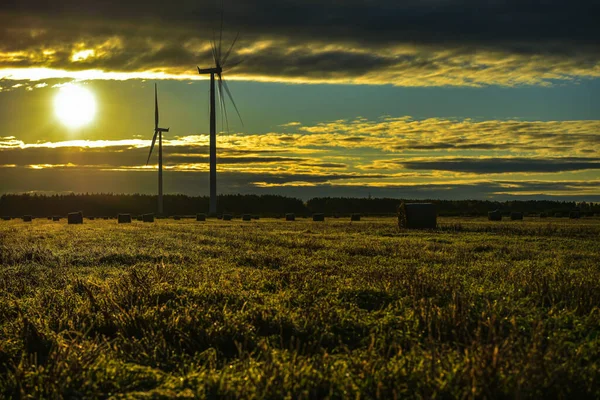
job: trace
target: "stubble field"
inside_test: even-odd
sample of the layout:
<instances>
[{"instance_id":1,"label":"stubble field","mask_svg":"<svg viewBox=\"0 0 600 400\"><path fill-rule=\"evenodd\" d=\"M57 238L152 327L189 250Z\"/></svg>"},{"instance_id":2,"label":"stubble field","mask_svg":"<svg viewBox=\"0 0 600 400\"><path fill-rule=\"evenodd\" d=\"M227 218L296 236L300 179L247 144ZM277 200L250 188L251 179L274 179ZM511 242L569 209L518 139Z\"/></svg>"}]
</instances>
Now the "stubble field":
<instances>
[{"instance_id":1,"label":"stubble field","mask_svg":"<svg viewBox=\"0 0 600 400\"><path fill-rule=\"evenodd\" d=\"M368 218L358 222L332 218L323 223L301 219L294 222L270 219L249 222L231 221L158 220L155 224L134 223L118 225L115 220L85 221L82 226L36 219L30 224L17 220L0 222L0 397L143 398L421 398L600 398L600 219L535 219L494 223L479 219L440 219L437 231L400 231L392 218Z\"/></svg>"}]
</instances>

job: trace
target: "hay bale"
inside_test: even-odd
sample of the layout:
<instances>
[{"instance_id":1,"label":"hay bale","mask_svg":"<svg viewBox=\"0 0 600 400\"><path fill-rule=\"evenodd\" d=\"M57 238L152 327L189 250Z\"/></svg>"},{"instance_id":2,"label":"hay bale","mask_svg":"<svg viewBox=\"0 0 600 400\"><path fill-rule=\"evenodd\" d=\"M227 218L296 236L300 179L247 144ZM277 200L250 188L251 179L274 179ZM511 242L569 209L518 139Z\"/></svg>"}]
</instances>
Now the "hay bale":
<instances>
[{"instance_id":1,"label":"hay bale","mask_svg":"<svg viewBox=\"0 0 600 400\"><path fill-rule=\"evenodd\" d=\"M357 213L353 213L352 215L351 213L351 222L356 222L361 220L361 214Z\"/></svg>"},{"instance_id":2,"label":"hay bale","mask_svg":"<svg viewBox=\"0 0 600 400\"><path fill-rule=\"evenodd\" d=\"M132 221L132 219L131 214L118 214L117 219L119 224L124 223L131 223Z\"/></svg>"},{"instance_id":3,"label":"hay bale","mask_svg":"<svg viewBox=\"0 0 600 400\"><path fill-rule=\"evenodd\" d=\"M31 215L26 215L22 216L23 223L24 222L32 222L33 218Z\"/></svg>"},{"instance_id":4,"label":"hay bale","mask_svg":"<svg viewBox=\"0 0 600 400\"><path fill-rule=\"evenodd\" d=\"M317 213L313 214L313 221L318 222L324 222L325 220L325 215L322 213Z\"/></svg>"},{"instance_id":5,"label":"hay bale","mask_svg":"<svg viewBox=\"0 0 600 400\"><path fill-rule=\"evenodd\" d=\"M523 213L519 212L511 212L510 217L512 221L519 220L523 220Z\"/></svg>"},{"instance_id":6,"label":"hay bale","mask_svg":"<svg viewBox=\"0 0 600 400\"><path fill-rule=\"evenodd\" d=\"M67 215L68 220L68 224L83 224L83 216L82 212L72 212Z\"/></svg>"},{"instance_id":7,"label":"hay bale","mask_svg":"<svg viewBox=\"0 0 600 400\"><path fill-rule=\"evenodd\" d=\"M295 214L293 213L286 213L285 215L286 221L295 221Z\"/></svg>"},{"instance_id":8,"label":"hay bale","mask_svg":"<svg viewBox=\"0 0 600 400\"><path fill-rule=\"evenodd\" d=\"M153 223L155 218L154 215L155 214L149 213L147 214L143 214L142 217L142 221L145 223Z\"/></svg>"},{"instance_id":9,"label":"hay bale","mask_svg":"<svg viewBox=\"0 0 600 400\"><path fill-rule=\"evenodd\" d=\"M252 216L249 214L243 214L242 216L242 220L245 221L250 221L252 220Z\"/></svg>"},{"instance_id":10,"label":"hay bale","mask_svg":"<svg viewBox=\"0 0 600 400\"><path fill-rule=\"evenodd\" d=\"M53 217L49 216L48 215L47 220L52 220L52 218Z\"/></svg>"},{"instance_id":11,"label":"hay bale","mask_svg":"<svg viewBox=\"0 0 600 400\"><path fill-rule=\"evenodd\" d=\"M60 221L61 217L59 216L53 216L52 219L55 223L56 222Z\"/></svg>"},{"instance_id":12,"label":"hay bale","mask_svg":"<svg viewBox=\"0 0 600 400\"><path fill-rule=\"evenodd\" d=\"M500 211L499 210L496 210L488 212L488 220L491 221L502 221L502 215Z\"/></svg>"},{"instance_id":13,"label":"hay bale","mask_svg":"<svg viewBox=\"0 0 600 400\"><path fill-rule=\"evenodd\" d=\"M222 220L225 221L231 221L233 219L233 215L229 214L223 214L222 216Z\"/></svg>"},{"instance_id":14,"label":"hay bale","mask_svg":"<svg viewBox=\"0 0 600 400\"><path fill-rule=\"evenodd\" d=\"M544 212L540 213L539 217L542 218L547 218L548 216L548 214Z\"/></svg>"},{"instance_id":15,"label":"hay bale","mask_svg":"<svg viewBox=\"0 0 600 400\"><path fill-rule=\"evenodd\" d=\"M398 224L401 229L435 229L437 226L437 214L435 205L432 203L411 203L407 204L402 202L398 210Z\"/></svg>"},{"instance_id":16,"label":"hay bale","mask_svg":"<svg viewBox=\"0 0 600 400\"><path fill-rule=\"evenodd\" d=\"M580 219L581 215L580 211L574 210L569 213L569 218L572 219Z\"/></svg>"},{"instance_id":17,"label":"hay bale","mask_svg":"<svg viewBox=\"0 0 600 400\"><path fill-rule=\"evenodd\" d=\"M196 216L196 221L206 221L206 214L198 213Z\"/></svg>"}]
</instances>

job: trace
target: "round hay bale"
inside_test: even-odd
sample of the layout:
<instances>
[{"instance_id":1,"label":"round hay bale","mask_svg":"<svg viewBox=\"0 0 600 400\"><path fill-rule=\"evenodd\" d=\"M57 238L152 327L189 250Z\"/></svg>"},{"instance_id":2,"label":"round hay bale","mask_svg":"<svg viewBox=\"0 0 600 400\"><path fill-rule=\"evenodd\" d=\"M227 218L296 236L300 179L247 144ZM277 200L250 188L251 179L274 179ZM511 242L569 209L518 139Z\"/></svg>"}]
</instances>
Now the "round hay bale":
<instances>
[{"instance_id":1,"label":"round hay bale","mask_svg":"<svg viewBox=\"0 0 600 400\"><path fill-rule=\"evenodd\" d=\"M351 222L356 222L361 220L361 214L357 213L353 213L355 214L351 214Z\"/></svg>"},{"instance_id":2,"label":"round hay bale","mask_svg":"<svg viewBox=\"0 0 600 400\"><path fill-rule=\"evenodd\" d=\"M23 215L22 218L23 222L32 222L33 218L31 215Z\"/></svg>"},{"instance_id":3,"label":"round hay bale","mask_svg":"<svg viewBox=\"0 0 600 400\"><path fill-rule=\"evenodd\" d=\"M131 223L132 221L132 219L131 214L118 214L117 219L119 224L124 223Z\"/></svg>"},{"instance_id":4,"label":"round hay bale","mask_svg":"<svg viewBox=\"0 0 600 400\"><path fill-rule=\"evenodd\" d=\"M313 214L313 221L318 222L324 222L325 220L325 214L323 213L317 213Z\"/></svg>"},{"instance_id":5,"label":"round hay bale","mask_svg":"<svg viewBox=\"0 0 600 400\"><path fill-rule=\"evenodd\" d=\"M580 211L574 210L569 213L569 218L572 219L580 219L581 215Z\"/></svg>"},{"instance_id":6,"label":"round hay bale","mask_svg":"<svg viewBox=\"0 0 600 400\"><path fill-rule=\"evenodd\" d=\"M245 221L250 221L252 220L252 216L249 214L243 214L242 216L242 220Z\"/></svg>"},{"instance_id":7,"label":"round hay bale","mask_svg":"<svg viewBox=\"0 0 600 400\"><path fill-rule=\"evenodd\" d=\"M285 216L286 221L295 221L295 214L293 213L286 213Z\"/></svg>"},{"instance_id":8,"label":"round hay bale","mask_svg":"<svg viewBox=\"0 0 600 400\"><path fill-rule=\"evenodd\" d=\"M223 214L222 216L222 220L225 221L231 221L233 219L233 215L231 214Z\"/></svg>"},{"instance_id":9,"label":"round hay bale","mask_svg":"<svg viewBox=\"0 0 600 400\"><path fill-rule=\"evenodd\" d=\"M510 217L512 221L519 220L523 220L523 213L521 212L511 212Z\"/></svg>"},{"instance_id":10,"label":"round hay bale","mask_svg":"<svg viewBox=\"0 0 600 400\"><path fill-rule=\"evenodd\" d=\"M83 224L83 216L82 212L72 212L67 215L68 220L68 224Z\"/></svg>"},{"instance_id":11,"label":"round hay bale","mask_svg":"<svg viewBox=\"0 0 600 400\"><path fill-rule=\"evenodd\" d=\"M142 221L145 223L153 223L155 219L154 214L150 213L146 214L143 214L142 217Z\"/></svg>"},{"instance_id":12,"label":"round hay bale","mask_svg":"<svg viewBox=\"0 0 600 400\"><path fill-rule=\"evenodd\" d=\"M402 202L398 210L398 224L401 229L436 229L437 225L437 213L435 205L432 203L407 203Z\"/></svg>"},{"instance_id":13,"label":"round hay bale","mask_svg":"<svg viewBox=\"0 0 600 400\"><path fill-rule=\"evenodd\" d=\"M196 216L196 221L198 221L203 222L201 221L206 221L206 214L200 213L199 212Z\"/></svg>"},{"instance_id":14,"label":"round hay bale","mask_svg":"<svg viewBox=\"0 0 600 400\"><path fill-rule=\"evenodd\" d=\"M499 210L496 210L488 212L488 220L491 221L502 221L502 215L500 211Z\"/></svg>"}]
</instances>

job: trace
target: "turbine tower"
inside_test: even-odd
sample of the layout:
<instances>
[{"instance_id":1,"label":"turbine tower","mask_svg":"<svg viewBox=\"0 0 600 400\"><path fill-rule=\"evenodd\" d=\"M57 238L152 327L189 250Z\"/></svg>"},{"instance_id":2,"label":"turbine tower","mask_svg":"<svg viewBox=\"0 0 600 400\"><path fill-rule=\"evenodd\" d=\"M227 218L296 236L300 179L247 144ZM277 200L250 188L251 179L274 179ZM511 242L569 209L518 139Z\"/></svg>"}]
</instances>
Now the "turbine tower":
<instances>
[{"instance_id":1,"label":"turbine tower","mask_svg":"<svg viewBox=\"0 0 600 400\"><path fill-rule=\"evenodd\" d=\"M217 211L217 207L216 166L217 162L216 155L216 111L215 74L218 78L219 102L221 107L222 119L226 122L228 131L227 113L225 102L224 93L226 93L232 103L243 126L243 123L240 114L226 82L223 78L223 73L226 69L227 61L236 42L239 36L239 32L234 40L225 54L222 53L223 13L221 16L221 28L218 46L214 40L211 42L212 54L215 65L214 67L202 69L197 67L199 74L210 74L210 143L209 147L210 155L210 194L209 215L216 215ZM229 70L240 63L239 62L229 66Z\"/></svg>"},{"instance_id":2,"label":"turbine tower","mask_svg":"<svg viewBox=\"0 0 600 400\"><path fill-rule=\"evenodd\" d=\"M162 169L163 165L162 154L162 132L169 132L169 128L159 128L159 112L157 94L157 86L155 82L155 123L154 134L149 154L146 165L148 165L152 151L158 135L159 142L158 149L158 215L163 215L163 188Z\"/></svg>"}]
</instances>

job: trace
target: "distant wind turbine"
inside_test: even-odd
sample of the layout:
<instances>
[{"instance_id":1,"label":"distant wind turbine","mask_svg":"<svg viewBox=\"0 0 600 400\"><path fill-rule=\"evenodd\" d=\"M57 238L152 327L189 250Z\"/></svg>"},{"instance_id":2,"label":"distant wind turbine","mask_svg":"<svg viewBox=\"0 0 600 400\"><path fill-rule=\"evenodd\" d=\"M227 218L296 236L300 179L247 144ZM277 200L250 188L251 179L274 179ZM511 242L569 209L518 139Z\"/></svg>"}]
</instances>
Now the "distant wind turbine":
<instances>
[{"instance_id":1,"label":"distant wind turbine","mask_svg":"<svg viewBox=\"0 0 600 400\"><path fill-rule=\"evenodd\" d=\"M159 128L159 112L157 94L157 86L155 82L155 123L154 134L149 154L146 165L148 165L152 151L158 135L159 142L158 149L158 167L159 165L158 174L158 214L161 215L163 214L163 188L162 169L163 165L162 154L162 132L169 132L169 128Z\"/></svg>"},{"instance_id":2,"label":"distant wind turbine","mask_svg":"<svg viewBox=\"0 0 600 400\"><path fill-rule=\"evenodd\" d=\"M216 115L215 92L215 74L218 78L218 88L222 115L228 127L227 114L225 103L224 92L229 97L242 124L241 116L233 98L230 90L222 75L225 69L229 57L233 48L239 37L239 32L224 55L222 51L223 14L222 10L221 19L221 26L218 47L214 39L211 44L213 59L215 63L215 67L202 69L197 67L199 74L210 74L210 196L209 215L215 215L217 211L216 167ZM229 70L240 63L229 65Z\"/></svg>"}]
</instances>

